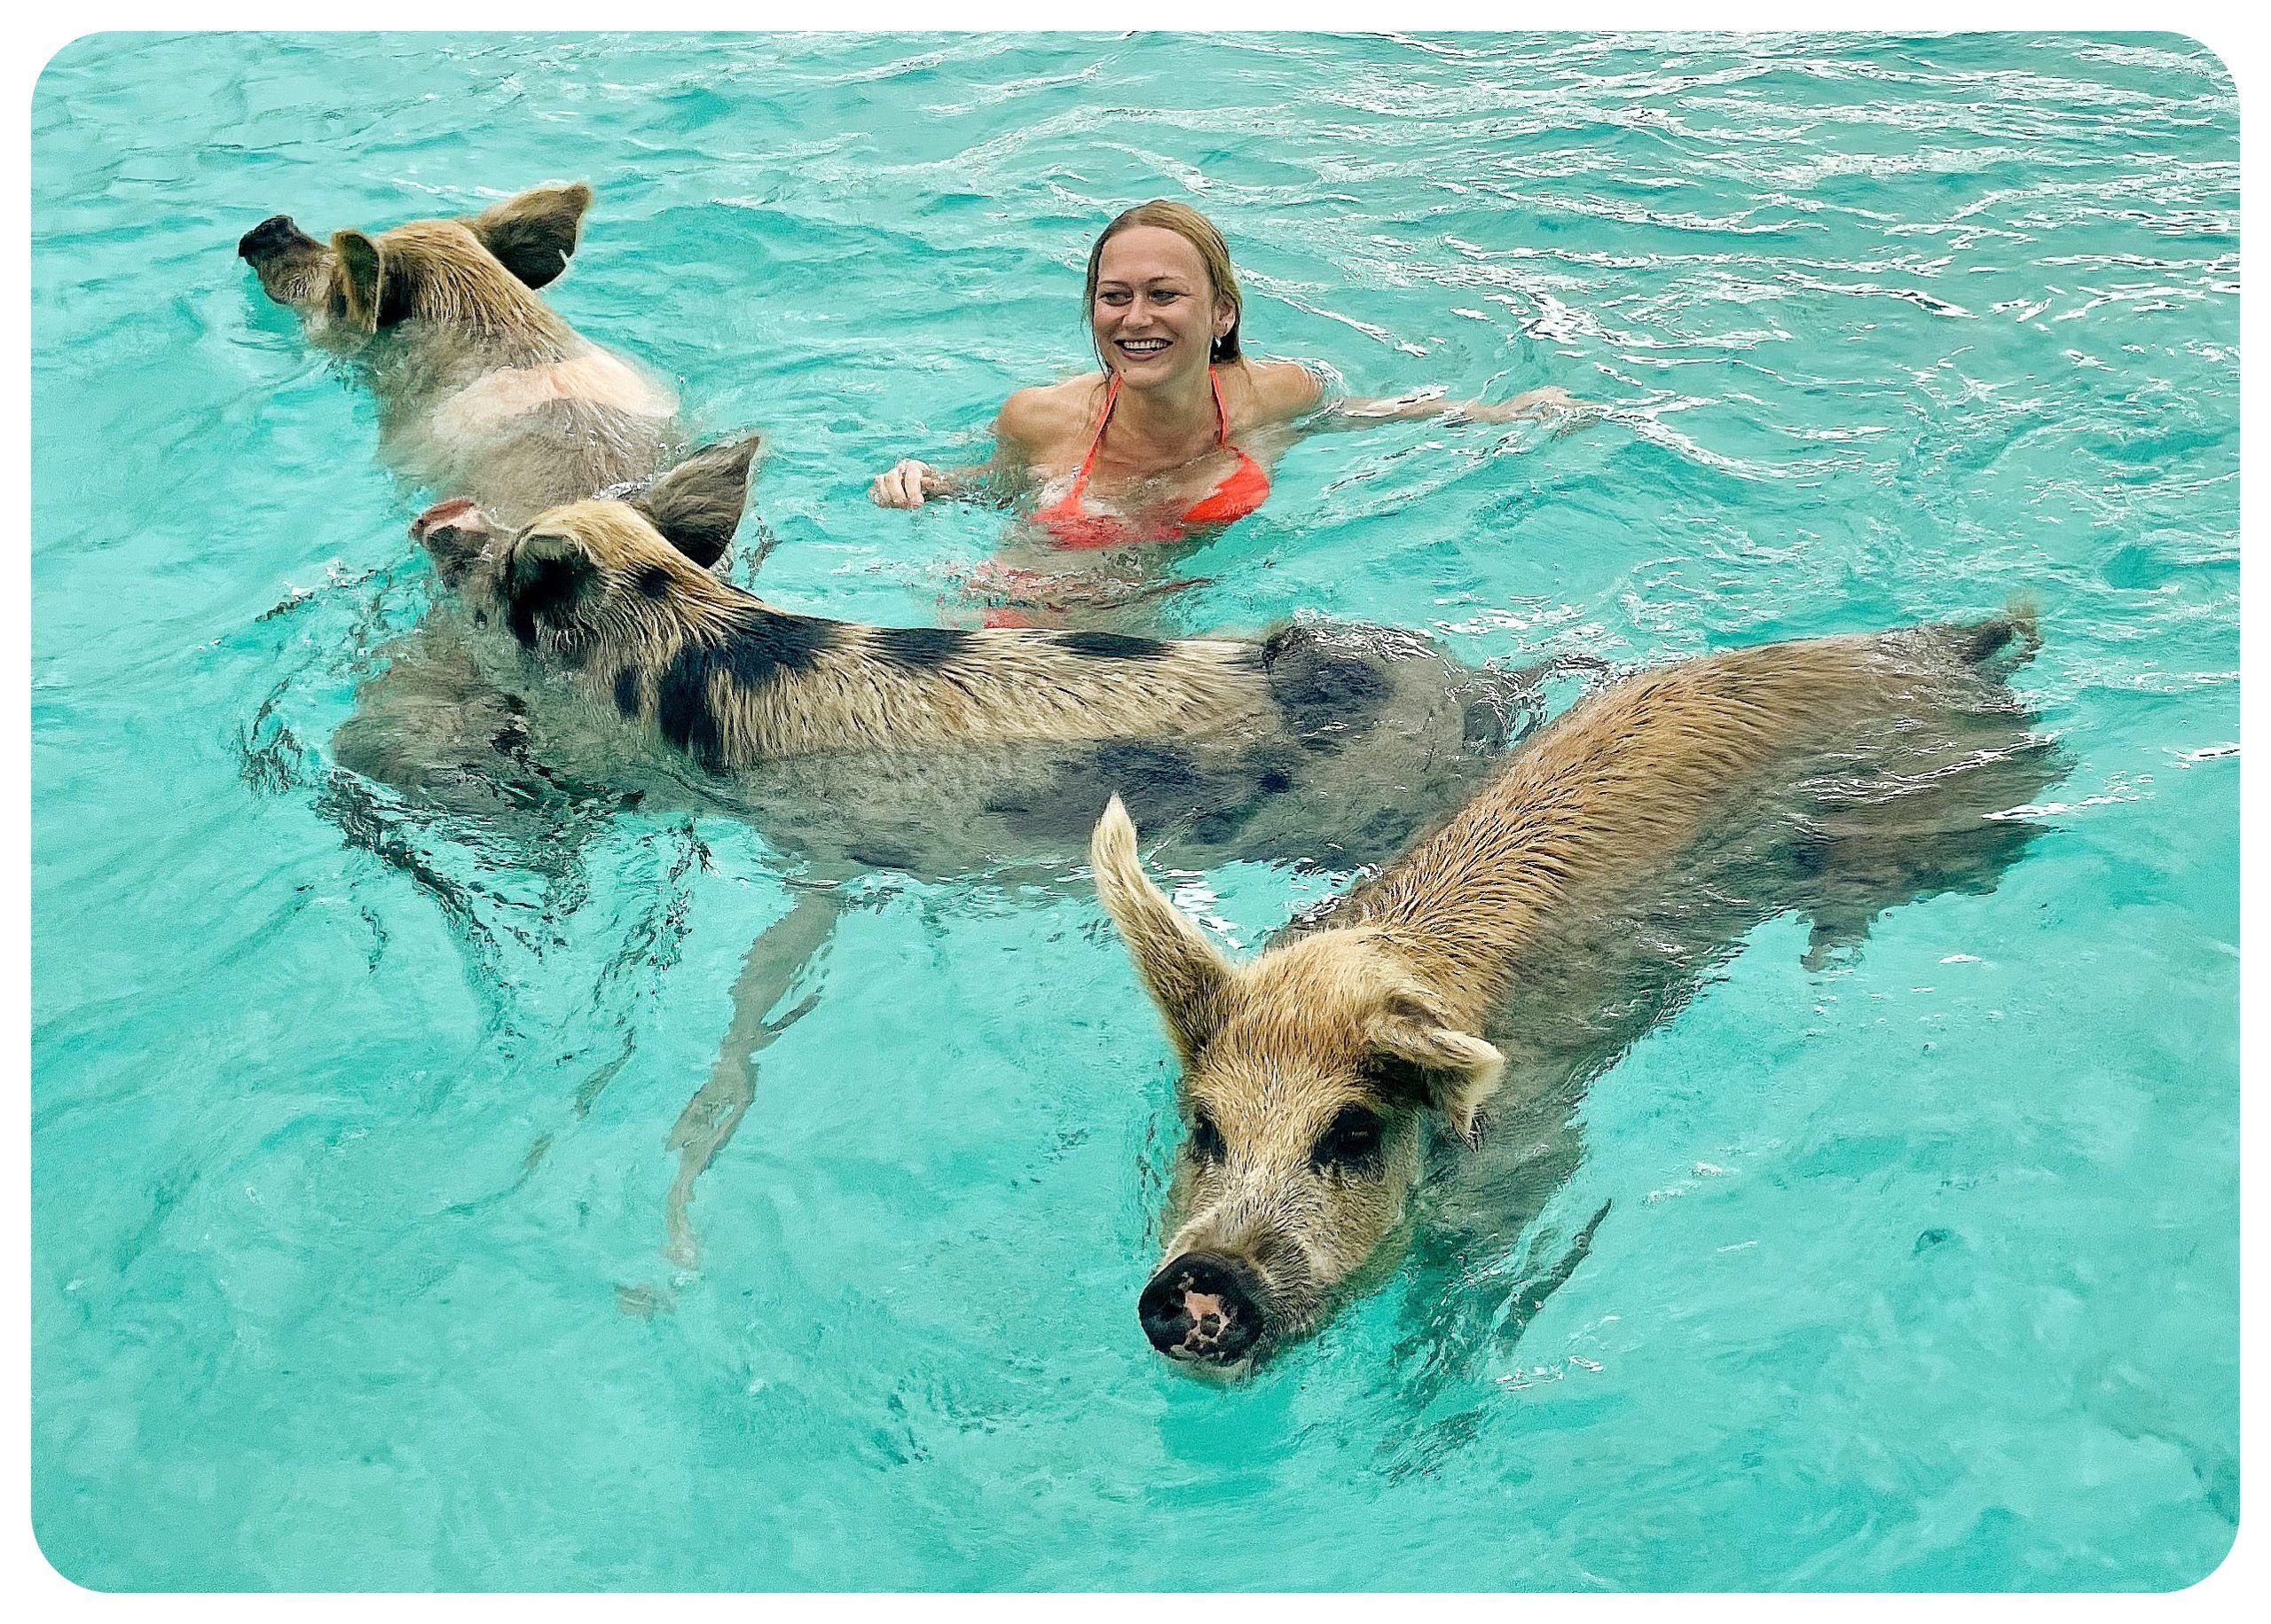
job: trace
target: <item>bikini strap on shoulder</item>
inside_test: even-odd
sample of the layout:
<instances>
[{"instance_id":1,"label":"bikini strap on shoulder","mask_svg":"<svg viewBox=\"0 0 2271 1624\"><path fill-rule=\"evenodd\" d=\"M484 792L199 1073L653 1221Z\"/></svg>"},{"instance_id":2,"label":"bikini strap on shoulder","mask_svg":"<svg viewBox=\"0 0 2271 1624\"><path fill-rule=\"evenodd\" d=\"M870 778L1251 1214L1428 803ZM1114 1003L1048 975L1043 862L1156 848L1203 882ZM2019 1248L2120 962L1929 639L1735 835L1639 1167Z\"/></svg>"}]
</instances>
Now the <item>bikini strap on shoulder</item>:
<instances>
[{"instance_id":1,"label":"bikini strap on shoulder","mask_svg":"<svg viewBox=\"0 0 2271 1624\"><path fill-rule=\"evenodd\" d=\"M1088 448L1078 472L1073 490L1075 494L1084 490L1117 399L1120 383L1119 373L1107 370L1107 388L1103 408Z\"/></svg>"}]
</instances>

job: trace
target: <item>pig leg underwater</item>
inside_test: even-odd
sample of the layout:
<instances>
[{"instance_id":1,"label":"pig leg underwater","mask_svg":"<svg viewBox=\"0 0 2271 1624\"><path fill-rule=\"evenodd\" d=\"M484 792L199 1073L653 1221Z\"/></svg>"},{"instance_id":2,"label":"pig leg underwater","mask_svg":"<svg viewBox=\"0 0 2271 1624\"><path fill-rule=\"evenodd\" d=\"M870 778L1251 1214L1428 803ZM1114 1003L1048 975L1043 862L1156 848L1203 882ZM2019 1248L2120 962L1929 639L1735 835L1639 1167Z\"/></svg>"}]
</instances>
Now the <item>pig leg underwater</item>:
<instances>
[{"instance_id":1,"label":"pig leg underwater","mask_svg":"<svg viewBox=\"0 0 2271 1624\"><path fill-rule=\"evenodd\" d=\"M798 890L790 910L766 928L752 943L732 990L729 1024L711 1074L686 1105L668 1135L665 1148L679 1154L680 1165L664 1203L664 1257L680 1267L695 1267L698 1253L688 1214L695 1181L729 1141L755 1095L755 1057L813 1006L816 991L777 1017L767 1018L825 949L843 906L835 889Z\"/></svg>"}]
</instances>

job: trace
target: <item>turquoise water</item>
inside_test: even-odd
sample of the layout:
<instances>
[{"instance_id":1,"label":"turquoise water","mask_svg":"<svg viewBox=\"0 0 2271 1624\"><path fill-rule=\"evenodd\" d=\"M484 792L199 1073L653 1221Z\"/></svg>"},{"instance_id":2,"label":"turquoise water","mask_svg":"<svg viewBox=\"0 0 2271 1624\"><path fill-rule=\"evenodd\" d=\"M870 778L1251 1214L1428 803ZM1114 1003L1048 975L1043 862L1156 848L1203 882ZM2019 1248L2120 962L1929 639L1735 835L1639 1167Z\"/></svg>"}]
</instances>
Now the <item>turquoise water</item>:
<instances>
[{"instance_id":1,"label":"turquoise water","mask_svg":"<svg viewBox=\"0 0 2271 1624\"><path fill-rule=\"evenodd\" d=\"M41 1546L63 1573L98 1588L2166 1589L2209 1572L2234 1538L2237 1473L2238 146L2231 80L2179 37L770 38L101 35L68 47L40 80L34 116L33 1504ZM1983 610L2033 592L2047 641L2019 681L2071 757L2031 852L1989 896L1941 896L1881 918L1861 951L1806 971L1800 922L1767 923L1694 1002L1594 1084L1582 1108L1585 1159L1512 1254L1403 1272L1315 1339L1233 1389L1188 1380L1149 1352L1134 1315L1174 1119L1165 1040L1088 893L872 881L807 985L813 1007L761 1055L748 1116L695 1187L691 1267L663 1255L673 1124L715 1057L743 950L790 906L782 866L743 822L578 808L532 825L413 814L332 769L326 743L382 644L427 601L366 401L312 357L233 255L239 233L279 210L319 231L465 209L546 177L589 178L599 198L554 303L583 331L678 377L700 423L771 435L744 538L773 599L837 616L921 624L1003 521L970 507L879 513L863 487L897 456L972 453L1002 395L1082 365L1078 267L1100 222L1142 196L1189 196L1222 224L1247 279L1249 345L1330 363L1361 393L1437 383L1461 397L1558 383L1614 411L1579 434L1436 423L1309 439L1284 459L1269 506L1198 552L1180 624L1255 627L1305 608L1434 629L1470 660L1583 652L1621 662ZM1205 875L1227 938L1249 947L1327 881L1257 863ZM1606 1202L1590 1255L1539 1306L1508 1311Z\"/></svg>"}]
</instances>

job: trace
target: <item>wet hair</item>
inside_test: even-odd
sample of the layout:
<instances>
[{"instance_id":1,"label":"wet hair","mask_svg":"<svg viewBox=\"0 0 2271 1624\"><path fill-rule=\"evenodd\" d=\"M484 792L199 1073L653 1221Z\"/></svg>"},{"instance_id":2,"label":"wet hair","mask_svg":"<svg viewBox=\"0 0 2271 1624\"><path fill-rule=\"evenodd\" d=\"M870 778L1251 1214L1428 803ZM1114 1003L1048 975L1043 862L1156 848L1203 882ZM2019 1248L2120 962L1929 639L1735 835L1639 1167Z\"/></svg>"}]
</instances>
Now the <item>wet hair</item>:
<instances>
[{"instance_id":1,"label":"wet hair","mask_svg":"<svg viewBox=\"0 0 2271 1624\"><path fill-rule=\"evenodd\" d=\"M1105 245L1116 235L1132 227L1151 226L1167 229L1185 239L1197 250L1205 267L1218 302L1227 302L1232 316L1226 333L1212 341L1209 358L1214 363L1240 358L1239 326L1243 300L1226 243L1220 231L1203 214L1183 203L1157 198L1128 208L1114 218L1096 239L1088 259L1083 318L1092 323L1099 280L1101 259Z\"/></svg>"}]
</instances>

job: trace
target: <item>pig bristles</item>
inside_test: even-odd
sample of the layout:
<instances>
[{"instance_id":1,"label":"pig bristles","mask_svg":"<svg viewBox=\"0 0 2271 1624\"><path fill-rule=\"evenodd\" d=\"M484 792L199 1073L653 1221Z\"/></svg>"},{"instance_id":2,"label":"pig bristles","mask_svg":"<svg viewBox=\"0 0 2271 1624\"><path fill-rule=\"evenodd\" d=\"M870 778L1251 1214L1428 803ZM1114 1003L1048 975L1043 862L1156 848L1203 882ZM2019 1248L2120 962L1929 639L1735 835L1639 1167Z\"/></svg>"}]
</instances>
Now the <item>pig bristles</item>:
<instances>
[{"instance_id":1,"label":"pig bristles","mask_svg":"<svg viewBox=\"0 0 2271 1624\"><path fill-rule=\"evenodd\" d=\"M1197 1010L1172 1007L1194 991L1211 1007L1232 977L1249 986L1275 954L1297 954L1314 986L1413 983L1454 1029L1474 1033L1506 994L1509 969L1588 890L1627 887L1690 845L1772 764L1851 733L1874 713L1890 718L1915 698L1909 686L1981 663L2013 641L2032 641L2031 611L2022 602L1999 621L1875 636L1827 638L1723 652L1631 677L1578 702L1435 832L1422 838L1334 913L1328 926L1235 969L1151 886L1136 857L1136 831L1115 800L1092 842L1100 893L1182 1047L1190 1047Z\"/></svg>"},{"instance_id":2,"label":"pig bristles","mask_svg":"<svg viewBox=\"0 0 2271 1624\"><path fill-rule=\"evenodd\" d=\"M389 259L402 261L393 273L412 275L413 317L445 325L468 327L492 337L508 337L547 356L563 355L580 342L568 323L488 254L468 226L452 219L409 223L386 233L381 242Z\"/></svg>"}]
</instances>

